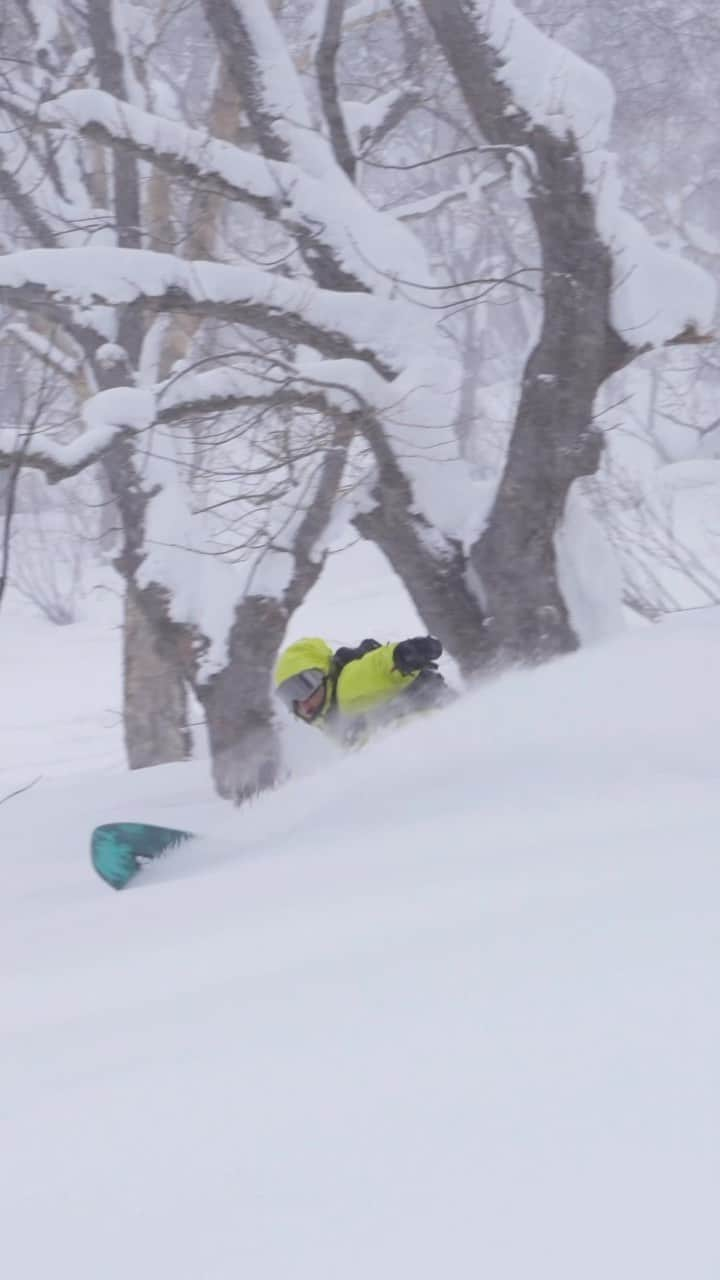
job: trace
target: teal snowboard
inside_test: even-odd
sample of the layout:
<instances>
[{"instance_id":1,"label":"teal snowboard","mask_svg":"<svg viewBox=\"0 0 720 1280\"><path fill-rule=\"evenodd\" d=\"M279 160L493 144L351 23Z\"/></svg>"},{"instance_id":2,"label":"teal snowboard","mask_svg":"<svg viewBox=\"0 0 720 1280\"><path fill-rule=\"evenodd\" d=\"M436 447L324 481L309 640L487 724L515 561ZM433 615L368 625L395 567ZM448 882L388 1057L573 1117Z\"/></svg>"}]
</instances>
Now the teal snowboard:
<instances>
[{"instance_id":1,"label":"teal snowboard","mask_svg":"<svg viewBox=\"0 0 720 1280\"><path fill-rule=\"evenodd\" d=\"M141 868L143 860L155 858L170 849L195 837L192 832L142 823L120 822L107 824L96 827L91 836L91 860L96 871L107 884L118 890L126 886Z\"/></svg>"}]
</instances>

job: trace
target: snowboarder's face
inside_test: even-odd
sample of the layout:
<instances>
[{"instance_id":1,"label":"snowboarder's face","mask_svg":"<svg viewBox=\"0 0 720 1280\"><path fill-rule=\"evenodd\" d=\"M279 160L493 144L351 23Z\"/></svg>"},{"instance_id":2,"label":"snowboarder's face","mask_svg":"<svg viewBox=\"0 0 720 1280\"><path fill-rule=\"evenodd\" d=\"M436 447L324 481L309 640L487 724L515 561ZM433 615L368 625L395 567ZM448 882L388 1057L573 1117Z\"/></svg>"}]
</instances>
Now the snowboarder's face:
<instances>
[{"instance_id":1,"label":"snowboarder's face","mask_svg":"<svg viewBox=\"0 0 720 1280\"><path fill-rule=\"evenodd\" d=\"M309 723L315 719L322 709L325 698L325 682L323 681L314 692L305 699L301 701L295 701L293 704L294 709L297 716Z\"/></svg>"}]
</instances>

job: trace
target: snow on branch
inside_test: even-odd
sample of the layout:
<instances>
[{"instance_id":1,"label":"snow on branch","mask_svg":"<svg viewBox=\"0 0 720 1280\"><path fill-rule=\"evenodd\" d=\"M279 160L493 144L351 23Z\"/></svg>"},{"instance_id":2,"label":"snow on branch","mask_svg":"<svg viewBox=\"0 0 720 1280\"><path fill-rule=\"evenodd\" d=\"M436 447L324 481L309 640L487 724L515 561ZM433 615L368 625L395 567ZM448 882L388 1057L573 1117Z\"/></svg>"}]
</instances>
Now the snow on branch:
<instances>
[{"instance_id":1,"label":"snow on branch","mask_svg":"<svg viewBox=\"0 0 720 1280\"><path fill-rule=\"evenodd\" d=\"M107 224L107 210L97 208L88 201L87 191L74 169L69 152L64 155L65 165L53 148L45 147L46 138L37 131L42 109L37 102L24 103L17 95L0 94L0 193L10 204L37 244L50 247L84 242L86 235Z\"/></svg>"},{"instance_id":2,"label":"snow on branch","mask_svg":"<svg viewBox=\"0 0 720 1280\"><path fill-rule=\"evenodd\" d=\"M713 281L702 269L657 245L639 222L621 208L621 188L615 157L608 149L614 106L613 88L603 73L538 30L509 0L471 0L466 5L453 0L420 0L439 41L449 59L478 126L492 144L526 149L539 157L545 138L555 140L554 153L571 142L582 162L585 189L594 202L598 234L611 251L613 264L611 323L623 342L636 351L710 332L717 294ZM527 185L526 194L532 205L547 196L541 164L534 180Z\"/></svg>"},{"instance_id":3,"label":"snow on branch","mask_svg":"<svg viewBox=\"0 0 720 1280\"><path fill-rule=\"evenodd\" d=\"M25 226L37 243L50 246L55 243L55 235L52 225L39 209L28 188L28 183L24 184L20 181L17 160L7 146L0 148L0 197L13 209L21 224ZM33 174L33 185L37 186L38 180L37 175Z\"/></svg>"},{"instance_id":4,"label":"snow on branch","mask_svg":"<svg viewBox=\"0 0 720 1280\"><path fill-rule=\"evenodd\" d=\"M322 385L298 379L291 374L273 370L257 373L234 369L219 369L187 378L167 392L160 391L158 402L158 421L169 424L190 417L224 412L250 406L308 408L323 413L335 412L336 407Z\"/></svg>"},{"instance_id":5,"label":"snow on branch","mask_svg":"<svg viewBox=\"0 0 720 1280\"><path fill-rule=\"evenodd\" d=\"M35 250L0 256L0 302L12 308L48 312L70 302L81 308L137 306L153 312L182 312L249 326L296 343L312 346L329 358L364 360L385 378L392 379L431 339L430 323L410 308L362 294L340 293L319 289L307 280L290 280L256 268L231 266L200 261L186 262L174 256L143 250L89 247L85 249Z\"/></svg>"},{"instance_id":6,"label":"snow on branch","mask_svg":"<svg viewBox=\"0 0 720 1280\"><path fill-rule=\"evenodd\" d=\"M290 191L300 176L292 166L271 166L263 158L224 141L213 139L206 131L194 129L131 105L102 90L78 89L70 91L43 105L38 112L39 119L48 125L72 129L96 141L129 151L137 158L147 160L174 177L211 184L218 195L248 204L266 217L276 217L285 191Z\"/></svg>"},{"instance_id":7,"label":"snow on branch","mask_svg":"<svg viewBox=\"0 0 720 1280\"><path fill-rule=\"evenodd\" d=\"M42 472L49 483L53 484L77 475L102 457L116 439L133 431L128 425L108 424L89 430L72 442L65 444L57 442L49 438L41 439L34 437L31 444L22 450L22 441L27 433L26 429L0 429L0 469L11 465L21 457L23 467Z\"/></svg>"},{"instance_id":8,"label":"snow on branch","mask_svg":"<svg viewBox=\"0 0 720 1280\"><path fill-rule=\"evenodd\" d=\"M382 406L390 394L387 383L364 363L351 361L308 361L295 365L275 357L262 358L253 353L246 367L219 367L203 373L184 371L151 388L118 387L101 391L86 401L81 412L86 428L83 434L69 444L29 435L26 430L0 429L0 468L14 463L22 452L22 465L43 472L51 484L74 476L100 459L116 441L129 435L138 435L155 424L168 425L195 417L248 407L278 408L287 407L311 410L341 422L374 404Z\"/></svg>"},{"instance_id":9,"label":"snow on branch","mask_svg":"<svg viewBox=\"0 0 720 1280\"><path fill-rule=\"evenodd\" d=\"M73 441L66 443L58 442L48 437L40 438L36 431L27 428L13 429L0 429L0 469L20 460L23 466L43 472L49 483L56 483L80 473L102 457L119 438L139 433L153 425L156 414L155 396L152 390L121 387L101 392L87 400L82 409L85 431Z\"/></svg>"},{"instance_id":10,"label":"snow on branch","mask_svg":"<svg viewBox=\"0 0 720 1280\"><path fill-rule=\"evenodd\" d=\"M69 378L73 377L79 372L82 362L82 357L70 355L49 339L26 325L19 323L7 325L5 332L13 337L41 360L58 372Z\"/></svg>"},{"instance_id":11,"label":"snow on branch","mask_svg":"<svg viewBox=\"0 0 720 1280\"><path fill-rule=\"evenodd\" d=\"M467 200L469 192L466 184L437 192L431 195L393 206L392 211L394 217L404 221L410 221L420 219L439 211L450 204Z\"/></svg>"},{"instance_id":12,"label":"snow on branch","mask_svg":"<svg viewBox=\"0 0 720 1280\"><path fill-rule=\"evenodd\" d=\"M393 90L376 98L370 102L343 101L343 110L358 149L366 152L383 140L422 99L421 90L414 88L405 88L401 90Z\"/></svg>"},{"instance_id":13,"label":"snow on branch","mask_svg":"<svg viewBox=\"0 0 720 1280\"><path fill-rule=\"evenodd\" d=\"M395 273L422 284L429 283L429 271L423 250L410 231L373 207L355 187L337 161L330 144L315 127L303 87L284 38L265 0L202 0L209 23L226 56L228 69L246 109L261 150L268 161L285 160L319 184L323 199L315 206L314 238L305 257L317 282L327 288L369 287L383 295L392 294ZM354 260L348 259L351 278L336 280L339 249L346 253L348 244L355 248Z\"/></svg>"},{"instance_id":14,"label":"snow on branch","mask_svg":"<svg viewBox=\"0 0 720 1280\"><path fill-rule=\"evenodd\" d=\"M324 178L314 176L292 161L267 158L130 105L98 89L74 90L43 106L39 115L46 124L71 128L99 142L128 151L174 177L212 187L217 195L249 206L268 220L280 222L309 256L322 256L328 283L336 288L389 294L392 290L394 273L400 265L406 277L421 280L428 274L414 239L391 219L370 206L339 171L326 169Z\"/></svg>"},{"instance_id":15,"label":"snow on branch","mask_svg":"<svg viewBox=\"0 0 720 1280\"><path fill-rule=\"evenodd\" d=\"M202 373L184 371L157 387L157 422L170 423L193 416L226 411L253 405L307 408L339 419L370 407L382 407L390 395L387 383L363 363L344 360L287 362L276 357L261 358L253 355L247 367L222 367Z\"/></svg>"},{"instance_id":16,"label":"snow on branch","mask_svg":"<svg viewBox=\"0 0 720 1280\"><path fill-rule=\"evenodd\" d=\"M205 15L221 49L226 52L229 72L240 88L249 119L262 151L268 158L290 160L315 177L323 177L333 165L333 156L328 143L315 128L305 94L287 44L265 0L203 0Z\"/></svg>"}]
</instances>

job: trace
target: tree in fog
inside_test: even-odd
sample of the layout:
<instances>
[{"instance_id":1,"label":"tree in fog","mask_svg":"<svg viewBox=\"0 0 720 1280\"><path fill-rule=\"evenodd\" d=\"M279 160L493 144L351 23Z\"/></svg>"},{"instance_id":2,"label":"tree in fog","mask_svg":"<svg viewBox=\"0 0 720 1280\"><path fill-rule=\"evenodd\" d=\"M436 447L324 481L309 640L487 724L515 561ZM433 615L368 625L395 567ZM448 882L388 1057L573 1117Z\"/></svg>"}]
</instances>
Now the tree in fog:
<instances>
[{"instance_id":1,"label":"tree in fog","mask_svg":"<svg viewBox=\"0 0 720 1280\"><path fill-rule=\"evenodd\" d=\"M710 325L715 296L702 272L656 246L621 207L608 141L613 99L606 78L541 34L511 4L473 0L397 0L371 24L378 47L364 55L378 79L352 102L341 91L358 39L358 14L338 0L318 4L304 27L293 5L277 20L264 0L206 0L202 69L169 16L106 2L88 11L89 54L47 83L21 70L1 105L32 156L19 171L5 168L18 228L46 249L0 258L0 302L61 329L89 370L82 430L70 444L34 439L22 461L57 480L95 462L102 466L121 517L124 544L118 560L136 622L126 630L140 664L134 708L164 681L148 681L144 653L156 654L171 688L192 684L206 712L217 786L238 799L277 778L279 759L271 708L270 673L290 616L320 574L327 543L342 519L376 543L405 584L426 626L438 634L466 674L507 661L537 661L575 647L579 638L567 590L582 590L558 555L577 536L578 504L568 524L568 497L576 481L597 471L603 439L592 421L597 394L607 378L649 348L698 340ZM479 483L456 437L465 380L453 311L506 297L513 286L531 294L539 332L521 374L514 419L494 481ZM459 282L430 254L438 234L423 216L431 206L457 218L457 245L474 259L473 205L485 205L489 164L518 210L524 261L499 275L481 255L474 278ZM395 173L383 180L382 155L415 154L423 168L440 120L447 136L461 123L466 153L422 201L397 206ZM63 66L63 43L79 21L71 8L47 34L46 65ZM430 103L424 85L436 74L447 92ZM575 579L594 569L575 562ZM206 81L216 86L208 112Z\"/></svg>"}]
</instances>

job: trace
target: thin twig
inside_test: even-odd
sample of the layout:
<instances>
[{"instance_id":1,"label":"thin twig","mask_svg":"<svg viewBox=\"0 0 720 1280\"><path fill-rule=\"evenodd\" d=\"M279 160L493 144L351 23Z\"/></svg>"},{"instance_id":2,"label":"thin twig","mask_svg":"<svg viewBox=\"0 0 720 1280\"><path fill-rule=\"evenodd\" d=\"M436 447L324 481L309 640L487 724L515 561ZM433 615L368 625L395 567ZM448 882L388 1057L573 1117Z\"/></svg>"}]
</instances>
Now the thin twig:
<instances>
[{"instance_id":1,"label":"thin twig","mask_svg":"<svg viewBox=\"0 0 720 1280\"><path fill-rule=\"evenodd\" d=\"M43 775L38 775L33 781L9 793L0 799L0 804L2 804L30 789L42 779Z\"/></svg>"}]
</instances>

